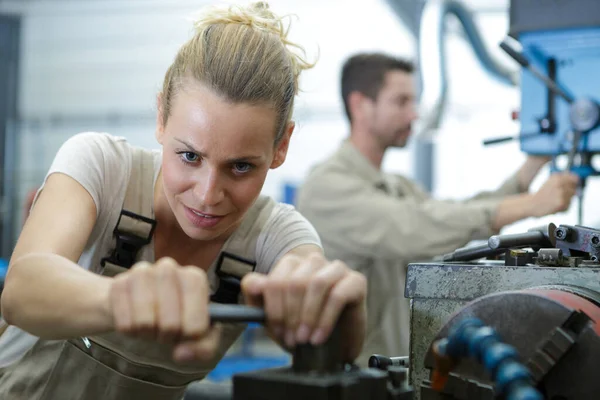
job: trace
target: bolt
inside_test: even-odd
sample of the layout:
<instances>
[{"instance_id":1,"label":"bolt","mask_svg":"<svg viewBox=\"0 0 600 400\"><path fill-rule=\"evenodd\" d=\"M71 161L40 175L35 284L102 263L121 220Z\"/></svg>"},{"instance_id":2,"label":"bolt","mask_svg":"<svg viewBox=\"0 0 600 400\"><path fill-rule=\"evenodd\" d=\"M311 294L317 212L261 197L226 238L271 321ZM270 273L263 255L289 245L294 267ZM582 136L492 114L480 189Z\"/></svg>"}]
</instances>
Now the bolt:
<instances>
[{"instance_id":1,"label":"bolt","mask_svg":"<svg viewBox=\"0 0 600 400\"><path fill-rule=\"evenodd\" d=\"M600 237L597 235L593 235L591 239L591 244L592 242L593 247L600 247Z\"/></svg>"},{"instance_id":2,"label":"bolt","mask_svg":"<svg viewBox=\"0 0 600 400\"><path fill-rule=\"evenodd\" d=\"M558 228L557 228L554 234L555 238L559 240L567 240L570 234L570 229L565 227L560 227Z\"/></svg>"}]
</instances>

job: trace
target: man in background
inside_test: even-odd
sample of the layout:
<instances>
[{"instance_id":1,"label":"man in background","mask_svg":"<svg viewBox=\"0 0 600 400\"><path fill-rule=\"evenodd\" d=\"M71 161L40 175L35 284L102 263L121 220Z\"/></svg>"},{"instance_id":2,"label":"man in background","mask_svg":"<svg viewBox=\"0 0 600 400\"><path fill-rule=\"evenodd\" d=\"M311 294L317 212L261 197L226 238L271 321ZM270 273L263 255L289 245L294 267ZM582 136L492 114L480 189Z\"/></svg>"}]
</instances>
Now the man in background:
<instances>
[{"instance_id":1,"label":"man in background","mask_svg":"<svg viewBox=\"0 0 600 400\"><path fill-rule=\"evenodd\" d=\"M535 194L527 193L531 182L548 159L530 156L513 176L495 191L482 193L469 200L460 202L433 199L415 183L403 176L384 174L380 167L387 148L404 148L411 134L411 125L417 118L415 103L416 97L412 62L379 53L362 53L349 58L343 66L341 81L342 97L350 126L350 135L335 153L310 171L298 193L297 208L314 225L321 237L326 256L331 259L339 259L366 275L368 282L368 313L367 336L362 354L357 361L359 365L366 366L370 355L408 356L409 336L409 300L404 298L406 267L409 262L423 261L463 246L473 239L487 238L507 225L528 217L539 217L566 210L576 190L578 177L571 174L553 174Z\"/></svg>"}]
</instances>

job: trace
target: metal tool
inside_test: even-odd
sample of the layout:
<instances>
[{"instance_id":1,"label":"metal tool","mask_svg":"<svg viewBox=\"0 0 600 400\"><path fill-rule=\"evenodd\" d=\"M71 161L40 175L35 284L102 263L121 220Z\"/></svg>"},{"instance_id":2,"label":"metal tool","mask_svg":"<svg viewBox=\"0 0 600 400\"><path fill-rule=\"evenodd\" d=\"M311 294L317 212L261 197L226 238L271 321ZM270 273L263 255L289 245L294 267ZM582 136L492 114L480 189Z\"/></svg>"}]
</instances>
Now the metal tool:
<instances>
[{"instance_id":1,"label":"metal tool","mask_svg":"<svg viewBox=\"0 0 600 400\"><path fill-rule=\"evenodd\" d=\"M362 369L343 362L341 331L336 327L325 344L317 346L306 344L296 346L292 351L292 365L289 367L255 371L234 375L232 392L217 390L213 387L208 387L204 392L201 384L186 395L186 400L200 399L204 395L226 397L236 400L278 400L284 398L288 400L301 399L322 400L347 400L367 398L377 400L412 400L413 389L408 385L407 358L373 356L380 362L374 368ZM248 306L210 303L209 310L212 322L231 323L251 322L265 323L267 318L263 309Z\"/></svg>"},{"instance_id":2,"label":"metal tool","mask_svg":"<svg viewBox=\"0 0 600 400\"><path fill-rule=\"evenodd\" d=\"M531 229L524 233L516 234L494 235L489 238L487 242L479 245L463 247L442 256L441 261L446 262L471 261L483 258L495 257L505 253L509 249L530 247L534 249L538 249L544 247L553 247L556 241L554 234L556 226L551 223L545 226Z\"/></svg>"},{"instance_id":3,"label":"metal tool","mask_svg":"<svg viewBox=\"0 0 600 400\"><path fill-rule=\"evenodd\" d=\"M209 308L210 318L211 322L236 323L236 322L257 323L265 323L266 319L266 315L263 309L256 307L241 305L235 305L214 303L210 303Z\"/></svg>"}]
</instances>

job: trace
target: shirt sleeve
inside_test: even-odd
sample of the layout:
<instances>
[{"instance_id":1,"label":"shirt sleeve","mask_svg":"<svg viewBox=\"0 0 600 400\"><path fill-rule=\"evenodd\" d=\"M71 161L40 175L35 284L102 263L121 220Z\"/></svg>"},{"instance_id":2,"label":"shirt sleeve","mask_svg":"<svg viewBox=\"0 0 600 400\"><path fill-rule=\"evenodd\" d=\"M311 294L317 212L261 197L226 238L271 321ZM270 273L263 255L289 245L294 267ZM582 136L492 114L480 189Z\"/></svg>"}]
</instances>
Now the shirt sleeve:
<instances>
[{"instance_id":1,"label":"shirt sleeve","mask_svg":"<svg viewBox=\"0 0 600 400\"><path fill-rule=\"evenodd\" d=\"M446 253L464 245L474 239L488 237L494 233L491 227L494 215L501 199L493 198L465 203L466 202L436 200L424 195L397 197L367 184L361 179L339 173L320 180L317 185L314 181L301 192L299 209L313 224L325 242L348 253L390 259L398 258L413 260L422 260Z\"/></svg>"},{"instance_id":2,"label":"shirt sleeve","mask_svg":"<svg viewBox=\"0 0 600 400\"><path fill-rule=\"evenodd\" d=\"M257 240L257 272L268 273L283 256L295 248L302 245L312 244L322 248L321 243L318 233L308 220L304 217L292 206L280 203L278 203L274 208Z\"/></svg>"},{"instance_id":3,"label":"shirt sleeve","mask_svg":"<svg viewBox=\"0 0 600 400\"><path fill-rule=\"evenodd\" d=\"M96 206L98 216L107 181L115 177L107 175L107 163L114 164L116 154L118 150L117 139L111 137L107 134L91 132L86 132L74 135L64 142L57 152L45 178L44 183L39 189L34 202L44 186L49 176L55 173L61 173L71 177L84 187L92 198Z\"/></svg>"}]
</instances>

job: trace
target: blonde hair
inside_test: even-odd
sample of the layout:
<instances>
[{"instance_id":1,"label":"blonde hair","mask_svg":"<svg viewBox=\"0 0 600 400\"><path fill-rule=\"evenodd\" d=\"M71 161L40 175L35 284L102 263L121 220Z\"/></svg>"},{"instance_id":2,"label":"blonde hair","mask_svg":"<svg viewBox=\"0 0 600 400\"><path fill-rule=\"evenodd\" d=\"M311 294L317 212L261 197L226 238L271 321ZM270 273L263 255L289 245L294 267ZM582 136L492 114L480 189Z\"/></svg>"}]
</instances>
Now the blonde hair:
<instances>
[{"instance_id":1,"label":"blonde hair","mask_svg":"<svg viewBox=\"0 0 600 400\"><path fill-rule=\"evenodd\" d=\"M276 16L270 9L266 2L257 2L245 7L231 6L225 9L213 8L206 12L194 23L195 35L180 48L164 79L162 94L162 120L165 125L170 114L173 98L191 78L207 86L233 103L246 103L273 107L277 114L275 143L282 138L287 124L291 118L295 96L298 91L298 81L301 71L313 67L314 63L307 62L304 57L291 50L296 49L305 55L304 48L288 40L289 25L285 26L283 22L285 17Z\"/></svg>"}]
</instances>

